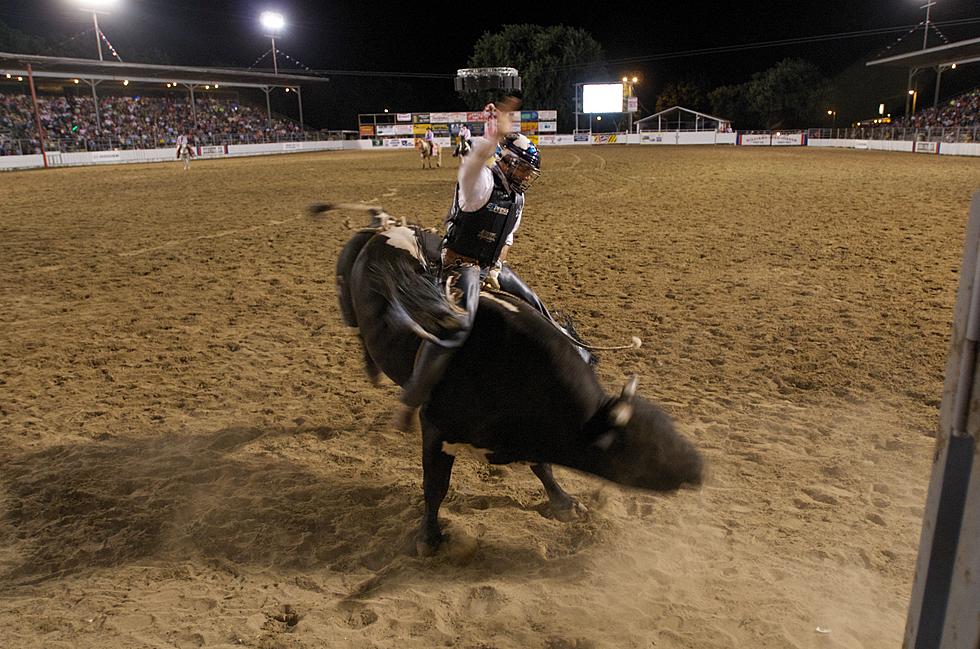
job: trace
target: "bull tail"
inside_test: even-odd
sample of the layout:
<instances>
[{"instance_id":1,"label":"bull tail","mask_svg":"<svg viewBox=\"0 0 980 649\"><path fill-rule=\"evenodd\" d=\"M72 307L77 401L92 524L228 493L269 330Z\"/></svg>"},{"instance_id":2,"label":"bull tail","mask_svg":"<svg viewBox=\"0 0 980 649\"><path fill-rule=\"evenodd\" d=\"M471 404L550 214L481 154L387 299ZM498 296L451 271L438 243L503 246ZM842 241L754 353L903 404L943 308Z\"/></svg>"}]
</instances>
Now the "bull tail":
<instances>
[{"instance_id":1,"label":"bull tail","mask_svg":"<svg viewBox=\"0 0 980 649\"><path fill-rule=\"evenodd\" d=\"M396 225L406 225L405 219L397 219L386 213L382 206L356 202L352 203L340 202L336 203L326 202L318 202L308 206L307 210L309 215L314 218L324 213L341 210L350 210L369 214L372 217L368 227L383 230Z\"/></svg>"}]
</instances>

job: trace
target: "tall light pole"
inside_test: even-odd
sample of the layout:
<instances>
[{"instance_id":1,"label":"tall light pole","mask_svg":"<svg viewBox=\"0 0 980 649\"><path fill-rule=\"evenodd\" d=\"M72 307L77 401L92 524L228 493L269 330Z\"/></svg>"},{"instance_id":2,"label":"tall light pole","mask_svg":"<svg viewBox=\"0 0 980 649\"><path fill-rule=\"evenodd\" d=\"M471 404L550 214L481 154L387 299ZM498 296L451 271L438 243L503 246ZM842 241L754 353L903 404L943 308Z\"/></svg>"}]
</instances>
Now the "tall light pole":
<instances>
[{"instance_id":1,"label":"tall light pole","mask_svg":"<svg viewBox=\"0 0 980 649\"><path fill-rule=\"evenodd\" d=\"M117 0L74 0L81 10L91 12L94 26L99 58L100 61L104 60L101 45L101 33L98 22L97 16L99 13L106 14L110 12L106 11L117 4Z\"/></svg>"},{"instance_id":2,"label":"tall light pole","mask_svg":"<svg viewBox=\"0 0 980 649\"><path fill-rule=\"evenodd\" d=\"M927 49L927 42L930 23L930 14L932 6L936 5L936 1L929 1L924 6L920 7L926 9L925 28L924 30L923 49Z\"/></svg>"},{"instance_id":3,"label":"tall light pole","mask_svg":"<svg viewBox=\"0 0 980 649\"><path fill-rule=\"evenodd\" d=\"M260 16L261 25L266 29L271 40L274 69L274 74L278 74L276 51L275 37L284 26L284 17L278 13L270 11L265 11Z\"/></svg>"}]
</instances>

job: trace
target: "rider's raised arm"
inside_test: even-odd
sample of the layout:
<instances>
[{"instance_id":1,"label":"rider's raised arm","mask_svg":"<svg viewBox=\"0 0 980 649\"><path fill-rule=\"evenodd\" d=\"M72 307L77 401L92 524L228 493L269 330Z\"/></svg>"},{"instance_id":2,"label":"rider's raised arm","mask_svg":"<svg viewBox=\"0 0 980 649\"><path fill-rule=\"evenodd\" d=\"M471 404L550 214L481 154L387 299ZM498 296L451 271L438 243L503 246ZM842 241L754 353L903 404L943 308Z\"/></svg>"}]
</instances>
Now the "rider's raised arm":
<instances>
[{"instance_id":1,"label":"rider's raised arm","mask_svg":"<svg viewBox=\"0 0 980 649\"><path fill-rule=\"evenodd\" d=\"M472 149L469 155L463 158L458 173L460 207L465 211L475 211L481 208L489 200L493 187L492 173L487 166L487 161L495 151L497 145L495 140L479 137L472 140Z\"/></svg>"}]
</instances>

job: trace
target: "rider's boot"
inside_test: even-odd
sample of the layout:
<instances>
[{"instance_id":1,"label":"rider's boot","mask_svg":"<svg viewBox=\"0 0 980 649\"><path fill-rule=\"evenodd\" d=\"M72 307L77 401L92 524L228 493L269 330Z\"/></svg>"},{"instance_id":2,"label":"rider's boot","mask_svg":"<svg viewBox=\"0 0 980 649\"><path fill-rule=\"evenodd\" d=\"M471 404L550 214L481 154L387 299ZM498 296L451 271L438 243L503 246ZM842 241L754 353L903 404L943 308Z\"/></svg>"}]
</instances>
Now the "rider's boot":
<instances>
[{"instance_id":1,"label":"rider's boot","mask_svg":"<svg viewBox=\"0 0 980 649\"><path fill-rule=\"evenodd\" d=\"M515 296L528 303L545 316L549 320L554 322L554 319L539 297L509 266L504 265L498 277L500 286L500 290Z\"/></svg>"}]
</instances>

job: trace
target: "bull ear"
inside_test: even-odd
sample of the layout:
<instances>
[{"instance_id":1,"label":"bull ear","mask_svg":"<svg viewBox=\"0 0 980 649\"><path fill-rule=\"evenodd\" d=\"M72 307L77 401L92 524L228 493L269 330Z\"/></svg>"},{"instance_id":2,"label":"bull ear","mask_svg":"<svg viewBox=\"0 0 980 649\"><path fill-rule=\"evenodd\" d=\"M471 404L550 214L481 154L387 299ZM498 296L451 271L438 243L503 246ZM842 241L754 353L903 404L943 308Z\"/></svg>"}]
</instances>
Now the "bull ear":
<instances>
[{"instance_id":1,"label":"bull ear","mask_svg":"<svg viewBox=\"0 0 980 649\"><path fill-rule=\"evenodd\" d=\"M614 431L607 431L598 437L592 444L603 451L607 451L612 446L618 434Z\"/></svg>"}]
</instances>

